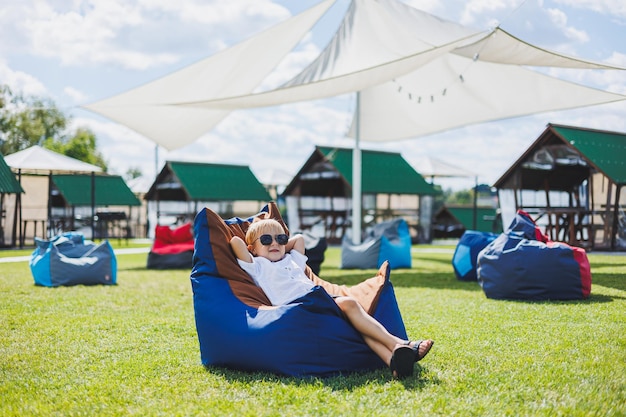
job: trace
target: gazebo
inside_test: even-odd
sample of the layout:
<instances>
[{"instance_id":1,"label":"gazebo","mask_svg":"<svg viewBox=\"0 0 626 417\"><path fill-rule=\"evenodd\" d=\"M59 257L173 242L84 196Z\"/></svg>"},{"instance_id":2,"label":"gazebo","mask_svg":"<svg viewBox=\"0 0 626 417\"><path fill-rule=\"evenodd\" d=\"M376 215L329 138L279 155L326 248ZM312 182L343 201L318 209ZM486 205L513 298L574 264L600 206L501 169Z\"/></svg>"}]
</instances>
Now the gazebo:
<instances>
[{"instance_id":1,"label":"gazebo","mask_svg":"<svg viewBox=\"0 0 626 417\"><path fill-rule=\"evenodd\" d=\"M460 238L466 230L473 230L483 232L498 233L502 232L502 226L500 217L496 209L492 207L452 206L443 206L435 214L433 221L433 238Z\"/></svg>"},{"instance_id":2,"label":"gazebo","mask_svg":"<svg viewBox=\"0 0 626 417\"><path fill-rule=\"evenodd\" d=\"M109 175L97 175L93 174L54 174L50 175L49 217L52 234L83 228L93 238L127 238L135 236L132 229L132 207L139 207L141 203L127 185L121 176ZM82 213L77 212L78 208Z\"/></svg>"},{"instance_id":3,"label":"gazebo","mask_svg":"<svg viewBox=\"0 0 626 417\"><path fill-rule=\"evenodd\" d=\"M15 246L16 242L17 227L16 216L14 212L11 230L6 230L7 222L6 224L7 212L5 206L5 196L13 194L15 195L15 201L19 200L20 196L24 191L15 176L6 163L2 155L0 153L0 247L7 246ZM6 233L10 233L10 237L11 245L6 245L7 239ZM16 211L18 205L15 203L13 206Z\"/></svg>"},{"instance_id":4,"label":"gazebo","mask_svg":"<svg viewBox=\"0 0 626 417\"><path fill-rule=\"evenodd\" d=\"M626 248L626 217L624 211L626 199L622 189L626 182L626 133L621 133L553 124L549 124L537 139L494 185L498 190L504 226L509 223L517 209L525 210L535 218L552 240L561 241L591 249L604 249L613 250Z\"/></svg>"},{"instance_id":5,"label":"gazebo","mask_svg":"<svg viewBox=\"0 0 626 417\"><path fill-rule=\"evenodd\" d=\"M329 243L338 243L351 227L350 223L352 206L352 149L317 146L314 151L293 179L287 186L282 194L287 203L287 217L290 228L304 230L319 228ZM415 239L428 239L427 233L430 229L431 205L423 201L422 197L435 195L435 189L398 153L367 150L362 150L362 211L363 227L382 221L400 217L404 218L412 229Z\"/></svg>"},{"instance_id":6,"label":"gazebo","mask_svg":"<svg viewBox=\"0 0 626 417\"><path fill-rule=\"evenodd\" d=\"M231 217L237 215L248 215L259 210L272 198L266 189L254 175L248 166L180 161L167 161L148 191L144 198L149 202L153 202L156 207L156 220L159 225L163 217L172 218L174 224L192 220L200 209L206 206L214 210L223 217Z\"/></svg>"},{"instance_id":7,"label":"gazebo","mask_svg":"<svg viewBox=\"0 0 626 417\"><path fill-rule=\"evenodd\" d=\"M6 163L16 175L19 183L24 191L23 195L18 195L15 202L11 207L11 213L6 213L17 226L12 238L14 245L17 239L22 247L27 237L32 238L36 236L49 237L53 230L50 201L51 183L51 174L90 174L103 172L100 167L57 153L39 146L33 146L26 149L16 152L5 157Z\"/></svg>"}]
</instances>

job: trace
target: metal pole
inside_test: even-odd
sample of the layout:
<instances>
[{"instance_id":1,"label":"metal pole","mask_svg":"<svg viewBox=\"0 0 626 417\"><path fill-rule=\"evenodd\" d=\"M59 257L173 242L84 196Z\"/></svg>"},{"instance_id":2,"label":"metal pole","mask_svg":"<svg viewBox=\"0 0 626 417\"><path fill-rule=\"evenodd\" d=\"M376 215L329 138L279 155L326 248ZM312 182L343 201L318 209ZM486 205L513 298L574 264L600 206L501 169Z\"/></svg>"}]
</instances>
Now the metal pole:
<instances>
[{"instance_id":1,"label":"metal pole","mask_svg":"<svg viewBox=\"0 0 626 417\"><path fill-rule=\"evenodd\" d=\"M13 225L12 230L12 244L11 242L12 248L16 246L17 232L17 228L19 225L19 238L21 243L22 236L21 233L22 228L21 227L22 218L21 195L21 191L16 194L16 201L14 209ZM22 183L21 182L21 168L18 168L18 181L21 187Z\"/></svg>"},{"instance_id":2,"label":"metal pole","mask_svg":"<svg viewBox=\"0 0 626 417\"><path fill-rule=\"evenodd\" d=\"M95 172L92 172L91 175L91 236L92 240L95 240L95 206L96 202L95 195Z\"/></svg>"},{"instance_id":3,"label":"metal pole","mask_svg":"<svg viewBox=\"0 0 626 417\"><path fill-rule=\"evenodd\" d=\"M48 239L52 238L53 223L52 212L52 192L53 186L52 171L50 171L48 178L48 197L47 212L48 222L47 220L48 226L48 231L46 235Z\"/></svg>"},{"instance_id":4,"label":"metal pole","mask_svg":"<svg viewBox=\"0 0 626 417\"><path fill-rule=\"evenodd\" d=\"M352 187L352 242L356 245L361 243L362 199L362 167L360 143L360 92L357 92L356 97L355 132L355 144L353 152Z\"/></svg>"},{"instance_id":5,"label":"metal pole","mask_svg":"<svg viewBox=\"0 0 626 417\"><path fill-rule=\"evenodd\" d=\"M475 178L475 182L473 204L473 230L477 230L477 204L478 184L478 178L477 175Z\"/></svg>"},{"instance_id":6,"label":"metal pole","mask_svg":"<svg viewBox=\"0 0 626 417\"><path fill-rule=\"evenodd\" d=\"M158 145L159 144L155 145L155 179L156 179L159 173L159 162L158 149Z\"/></svg>"}]
</instances>

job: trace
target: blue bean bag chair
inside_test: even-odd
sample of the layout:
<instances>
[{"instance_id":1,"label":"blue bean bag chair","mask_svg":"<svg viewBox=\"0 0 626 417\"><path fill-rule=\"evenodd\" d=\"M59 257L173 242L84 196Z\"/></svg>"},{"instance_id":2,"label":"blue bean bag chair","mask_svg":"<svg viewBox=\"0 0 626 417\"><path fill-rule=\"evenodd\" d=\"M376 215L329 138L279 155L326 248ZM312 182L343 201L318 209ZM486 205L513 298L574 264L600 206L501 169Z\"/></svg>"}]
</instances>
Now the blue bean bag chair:
<instances>
[{"instance_id":1,"label":"blue bean bag chair","mask_svg":"<svg viewBox=\"0 0 626 417\"><path fill-rule=\"evenodd\" d=\"M404 219L399 218L389 221L382 222L375 225L360 245L354 245L350 239L346 236L342 241L341 264L340 268L345 269L366 269L379 268L383 263L387 261L392 269L405 268L411 268L411 239L408 225Z\"/></svg>"},{"instance_id":2,"label":"blue bean bag chair","mask_svg":"<svg viewBox=\"0 0 626 417\"><path fill-rule=\"evenodd\" d=\"M86 240L81 233L70 232L58 235L49 240L35 238L36 248L32 254L29 265L36 285L51 287L79 285L93 285L97 284L112 285L116 284L117 263L115 255L111 246L106 240L99 244Z\"/></svg>"},{"instance_id":3,"label":"blue bean bag chair","mask_svg":"<svg viewBox=\"0 0 626 417\"><path fill-rule=\"evenodd\" d=\"M263 292L239 266L229 244L232 235L245 236L245 230L254 217L223 220L212 210L205 208L197 214L194 224L195 247L191 277L196 326L202 363L206 366L217 366L246 371L265 371L288 376L316 376L323 377L349 372L386 368L386 364L367 346L361 336L347 321L329 293L355 296L367 311L392 333L403 338L407 338L405 327L397 304L393 287L389 279L389 266L385 262L376 275L352 287L336 285L318 278L307 266L307 274L317 285L311 292L287 305L273 307ZM262 210L281 223L288 233L276 204L272 202Z\"/></svg>"},{"instance_id":4,"label":"blue bean bag chair","mask_svg":"<svg viewBox=\"0 0 626 417\"><path fill-rule=\"evenodd\" d=\"M485 247L478 255L478 281L487 297L495 299L534 300L574 300L587 298L591 291L591 274L590 265L584 249L559 242L553 242L543 233L528 214L520 210L508 230Z\"/></svg>"},{"instance_id":5,"label":"blue bean bag chair","mask_svg":"<svg viewBox=\"0 0 626 417\"><path fill-rule=\"evenodd\" d=\"M465 281L477 281L477 259L479 252L487 246L491 242L497 238L498 234L487 232L483 232L471 230L467 230L461 237L456 247L452 260L453 269L458 280Z\"/></svg>"},{"instance_id":6,"label":"blue bean bag chair","mask_svg":"<svg viewBox=\"0 0 626 417\"><path fill-rule=\"evenodd\" d=\"M315 275L320 275L321 265L325 258L325 252L328 246L327 242L325 237L318 237L308 232L302 232L305 242L305 254L307 257L307 264Z\"/></svg>"}]
</instances>

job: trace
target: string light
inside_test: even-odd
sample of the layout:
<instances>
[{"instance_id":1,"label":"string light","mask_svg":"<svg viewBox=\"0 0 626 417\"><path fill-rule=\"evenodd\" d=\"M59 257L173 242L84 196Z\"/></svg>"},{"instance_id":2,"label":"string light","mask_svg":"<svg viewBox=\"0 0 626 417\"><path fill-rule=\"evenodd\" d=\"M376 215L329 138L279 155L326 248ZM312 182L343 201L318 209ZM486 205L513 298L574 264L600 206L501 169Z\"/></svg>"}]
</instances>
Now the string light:
<instances>
[{"instance_id":1,"label":"string light","mask_svg":"<svg viewBox=\"0 0 626 417\"><path fill-rule=\"evenodd\" d=\"M473 54L472 61L467 63L465 70L462 70L458 75L460 83L465 83L465 79L463 73L469 70L473 63L480 59L480 50ZM395 78L391 80L398 85L398 93L401 93L403 89L402 85L398 84L397 80ZM447 87L444 87L441 91L441 96L445 97L447 93ZM419 105L422 101L422 95L416 94L417 99L416 101ZM411 102L413 97L413 92L408 91L408 98ZM430 98L431 103L434 103L435 99L435 95L431 93ZM495 29L492 32L491 37L495 37L497 33ZM481 48L481 50L486 46L486 42ZM454 85L454 81L450 84Z\"/></svg>"},{"instance_id":2,"label":"string light","mask_svg":"<svg viewBox=\"0 0 626 417\"><path fill-rule=\"evenodd\" d=\"M398 83L396 79L390 80L397 85L397 92L401 94L404 90L407 95L409 101L413 101L414 96L416 99L416 103L419 104L422 102L422 95L416 94L410 91L406 91L407 89L402 85ZM441 97L445 97L447 94L448 87L444 87L441 91ZM464 83L466 81L462 73L458 75L460 83ZM436 94L430 94L430 102L434 104L435 100ZM479 55L477 52L474 56L474 62L478 59Z\"/></svg>"}]
</instances>

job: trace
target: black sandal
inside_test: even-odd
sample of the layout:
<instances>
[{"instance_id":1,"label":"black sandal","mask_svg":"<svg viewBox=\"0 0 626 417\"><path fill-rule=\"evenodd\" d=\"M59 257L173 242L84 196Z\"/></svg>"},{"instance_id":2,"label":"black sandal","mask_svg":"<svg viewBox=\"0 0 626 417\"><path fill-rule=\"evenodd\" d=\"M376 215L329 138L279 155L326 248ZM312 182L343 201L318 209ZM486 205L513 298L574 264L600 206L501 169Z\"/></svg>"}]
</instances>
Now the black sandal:
<instances>
[{"instance_id":1,"label":"black sandal","mask_svg":"<svg viewBox=\"0 0 626 417\"><path fill-rule=\"evenodd\" d=\"M392 354L390 365L391 373L395 372L395 376L400 379L413 375L413 371L415 359L415 355L414 350L411 346L402 345L395 348Z\"/></svg>"},{"instance_id":2,"label":"black sandal","mask_svg":"<svg viewBox=\"0 0 626 417\"><path fill-rule=\"evenodd\" d=\"M412 349L414 356L414 362L417 362L423 359L429 352L434 344L434 341L431 340L431 344L430 345L424 354L420 356L419 352L419 348L422 343L426 341L424 340L421 340L417 341L413 341L414 345L410 347L411 341L408 341L406 344Z\"/></svg>"}]
</instances>

